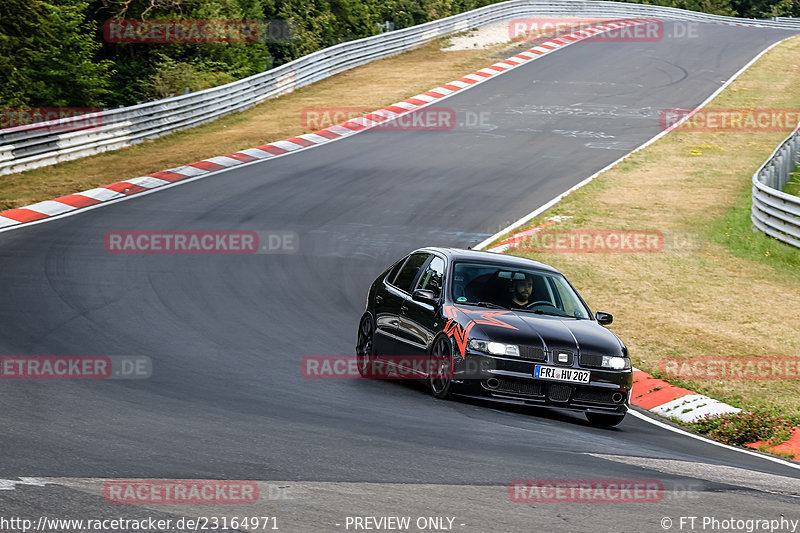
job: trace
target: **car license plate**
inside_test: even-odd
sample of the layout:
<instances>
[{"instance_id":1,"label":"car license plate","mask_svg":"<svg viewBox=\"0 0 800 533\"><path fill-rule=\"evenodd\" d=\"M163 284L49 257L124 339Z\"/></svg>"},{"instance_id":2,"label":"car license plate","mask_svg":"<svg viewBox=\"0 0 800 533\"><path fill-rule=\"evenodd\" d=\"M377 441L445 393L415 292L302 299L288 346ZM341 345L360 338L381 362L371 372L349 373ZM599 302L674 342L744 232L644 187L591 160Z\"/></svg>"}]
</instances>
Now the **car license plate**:
<instances>
[{"instance_id":1,"label":"car license plate","mask_svg":"<svg viewBox=\"0 0 800 533\"><path fill-rule=\"evenodd\" d=\"M590 380L590 372L588 371L565 368L537 365L536 364L534 372L534 377L538 378L584 383L588 383Z\"/></svg>"}]
</instances>

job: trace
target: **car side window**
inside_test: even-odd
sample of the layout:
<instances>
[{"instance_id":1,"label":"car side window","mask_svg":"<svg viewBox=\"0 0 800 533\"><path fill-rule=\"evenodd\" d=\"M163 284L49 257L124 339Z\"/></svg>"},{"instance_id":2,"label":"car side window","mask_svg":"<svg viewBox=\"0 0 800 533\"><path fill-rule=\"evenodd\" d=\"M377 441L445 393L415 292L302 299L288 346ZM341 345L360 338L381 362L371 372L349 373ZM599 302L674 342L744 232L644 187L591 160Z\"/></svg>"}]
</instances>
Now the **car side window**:
<instances>
[{"instance_id":1,"label":"car side window","mask_svg":"<svg viewBox=\"0 0 800 533\"><path fill-rule=\"evenodd\" d=\"M397 262L391 269L388 275L386 276L385 281L393 285L394 280L397 276L398 273L408 258L409 257L405 257Z\"/></svg>"},{"instance_id":2,"label":"car side window","mask_svg":"<svg viewBox=\"0 0 800 533\"><path fill-rule=\"evenodd\" d=\"M417 253L411 255L393 283L394 286L406 292L410 292L421 268L425 263L430 255L426 253Z\"/></svg>"},{"instance_id":3,"label":"car side window","mask_svg":"<svg viewBox=\"0 0 800 533\"><path fill-rule=\"evenodd\" d=\"M445 265L444 260L439 257L435 256L434 257L422 275L418 284L417 289L424 289L433 291L435 300L439 298L442 292L444 281L444 275Z\"/></svg>"},{"instance_id":4,"label":"car side window","mask_svg":"<svg viewBox=\"0 0 800 533\"><path fill-rule=\"evenodd\" d=\"M557 307L559 307L566 313L573 316L578 317L585 315L585 310L579 306L579 302L569 295L565 286L555 282L554 278L549 278L550 284L556 288L558 300L559 300Z\"/></svg>"}]
</instances>

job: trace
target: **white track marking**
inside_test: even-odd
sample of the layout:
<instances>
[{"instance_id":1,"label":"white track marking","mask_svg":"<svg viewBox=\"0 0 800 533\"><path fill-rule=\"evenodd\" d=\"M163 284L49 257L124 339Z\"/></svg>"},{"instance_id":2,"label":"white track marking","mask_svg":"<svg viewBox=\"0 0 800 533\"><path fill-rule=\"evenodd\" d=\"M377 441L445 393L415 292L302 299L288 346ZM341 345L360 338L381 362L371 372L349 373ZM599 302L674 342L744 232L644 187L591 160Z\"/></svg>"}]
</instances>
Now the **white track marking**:
<instances>
[{"instance_id":1,"label":"white track marking","mask_svg":"<svg viewBox=\"0 0 800 533\"><path fill-rule=\"evenodd\" d=\"M691 461L645 457L588 453L587 455L616 462L635 466L670 474L691 477L717 483L722 483L750 488L762 491L800 496L800 484L796 478L751 470L738 467Z\"/></svg>"},{"instance_id":2,"label":"white track marking","mask_svg":"<svg viewBox=\"0 0 800 533\"><path fill-rule=\"evenodd\" d=\"M39 478L29 477L20 477L16 480L10 479L0 479L0 490L15 490L15 486L17 485L44 486L49 483L53 483L50 481L45 481Z\"/></svg>"},{"instance_id":3,"label":"white track marking","mask_svg":"<svg viewBox=\"0 0 800 533\"><path fill-rule=\"evenodd\" d=\"M757 457L795 469L800 471L800 465L787 460L781 459L777 457L745 449L732 446L718 442L656 420L634 410L629 410L628 414L641 419L664 429L713 445L734 451Z\"/></svg>"}]
</instances>

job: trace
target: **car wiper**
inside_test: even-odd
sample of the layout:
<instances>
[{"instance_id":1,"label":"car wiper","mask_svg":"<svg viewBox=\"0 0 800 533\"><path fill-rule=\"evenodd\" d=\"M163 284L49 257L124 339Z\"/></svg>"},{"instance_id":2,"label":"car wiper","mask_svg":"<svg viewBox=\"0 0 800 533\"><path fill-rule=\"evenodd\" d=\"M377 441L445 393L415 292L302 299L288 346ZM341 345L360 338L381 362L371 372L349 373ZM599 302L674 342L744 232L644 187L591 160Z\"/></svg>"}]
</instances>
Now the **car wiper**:
<instances>
[{"instance_id":1,"label":"car wiper","mask_svg":"<svg viewBox=\"0 0 800 533\"><path fill-rule=\"evenodd\" d=\"M578 318L576 317L562 313L557 313L549 312L541 310L526 310L529 312L536 314L561 317L570 318Z\"/></svg>"},{"instance_id":2,"label":"car wiper","mask_svg":"<svg viewBox=\"0 0 800 533\"><path fill-rule=\"evenodd\" d=\"M509 308L506 307L501 305L490 302L486 302L482 301L477 303L473 302L466 302L472 305L474 305L493 308L498 309L504 309L508 310Z\"/></svg>"}]
</instances>

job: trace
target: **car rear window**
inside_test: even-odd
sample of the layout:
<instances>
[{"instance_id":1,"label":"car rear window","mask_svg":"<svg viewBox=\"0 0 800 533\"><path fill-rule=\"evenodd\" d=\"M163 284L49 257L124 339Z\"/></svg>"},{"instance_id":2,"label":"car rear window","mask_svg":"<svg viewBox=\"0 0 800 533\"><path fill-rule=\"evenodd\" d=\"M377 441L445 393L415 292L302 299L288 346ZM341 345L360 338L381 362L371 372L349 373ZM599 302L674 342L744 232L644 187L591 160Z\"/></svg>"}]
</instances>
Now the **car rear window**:
<instances>
[{"instance_id":1,"label":"car rear window","mask_svg":"<svg viewBox=\"0 0 800 533\"><path fill-rule=\"evenodd\" d=\"M428 259L429 254L425 253L415 253L417 254L412 254L398 275L393 284L398 288L406 292L410 292L414 282L420 269Z\"/></svg>"},{"instance_id":2,"label":"car rear window","mask_svg":"<svg viewBox=\"0 0 800 533\"><path fill-rule=\"evenodd\" d=\"M391 269L389 273L385 278L388 283L393 283L397 275L407 259L405 256L404 258L397 262Z\"/></svg>"}]
</instances>

